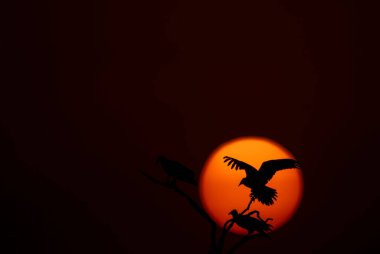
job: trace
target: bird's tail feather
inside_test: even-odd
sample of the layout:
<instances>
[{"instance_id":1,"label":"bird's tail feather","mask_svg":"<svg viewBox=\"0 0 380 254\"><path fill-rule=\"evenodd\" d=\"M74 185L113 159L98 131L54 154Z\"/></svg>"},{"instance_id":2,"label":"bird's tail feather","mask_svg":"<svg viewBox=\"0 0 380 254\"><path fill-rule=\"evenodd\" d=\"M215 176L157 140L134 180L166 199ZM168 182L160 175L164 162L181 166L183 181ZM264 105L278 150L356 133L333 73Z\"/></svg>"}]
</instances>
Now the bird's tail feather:
<instances>
[{"instance_id":1,"label":"bird's tail feather","mask_svg":"<svg viewBox=\"0 0 380 254\"><path fill-rule=\"evenodd\" d=\"M265 186L252 192L252 195L259 200L259 202L263 203L265 205L269 206L274 204L274 203L277 199L277 191L274 189L267 186Z\"/></svg>"}]
</instances>

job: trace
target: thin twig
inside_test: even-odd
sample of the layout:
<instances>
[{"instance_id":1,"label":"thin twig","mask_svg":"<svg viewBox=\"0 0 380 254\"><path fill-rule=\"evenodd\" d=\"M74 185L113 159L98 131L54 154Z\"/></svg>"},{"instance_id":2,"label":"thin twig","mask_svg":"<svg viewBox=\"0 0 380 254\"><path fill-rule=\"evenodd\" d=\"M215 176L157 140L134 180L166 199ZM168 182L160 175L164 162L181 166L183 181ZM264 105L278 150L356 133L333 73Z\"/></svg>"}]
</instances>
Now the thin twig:
<instances>
[{"instance_id":1,"label":"thin twig","mask_svg":"<svg viewBox=\"0 0 380 254\"><path fill-rule=\"evenodd\" d=\"M181 196L185 198L188 202L201 216L207 220L210 225L211 229L210 235L211 239L211 245L212 249L216 249L216 232L217 228L216 224L211 218L203 209L199 204L186 193L176 186L175 182L172 184L165 182L159 180L155 178L143 171L140 171L146 178L154 183L173 190Z\"/></svg>"}]
</instances>

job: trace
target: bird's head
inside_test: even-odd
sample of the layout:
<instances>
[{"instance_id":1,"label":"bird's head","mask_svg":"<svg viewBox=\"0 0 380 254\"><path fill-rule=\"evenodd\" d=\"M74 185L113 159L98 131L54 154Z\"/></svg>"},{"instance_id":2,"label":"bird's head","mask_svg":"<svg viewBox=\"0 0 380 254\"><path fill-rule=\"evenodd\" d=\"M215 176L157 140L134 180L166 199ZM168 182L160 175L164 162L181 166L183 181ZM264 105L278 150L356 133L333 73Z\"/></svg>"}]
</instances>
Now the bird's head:
<instances>
[{"instance_id":1,"label":"bird's head","mask_svg":"<svg viewBox=\"0 0 380 254\"><path fill-rule=\"evenodd\" d=\"M245 185L247 182L247 178L243 178L240 182L238 186L243 185L241 184Z\"/></svg>"},{"instance_id":2,"label":"bird's head","mask_svg":"<svg viewBox=\"0 0 380 254\"><path fill-rule=\"evenodd\" d=\"M238 216L238 213L236 209L233 210L228 214L231 215L234 217Z\"/></svg>"}]
</instances>

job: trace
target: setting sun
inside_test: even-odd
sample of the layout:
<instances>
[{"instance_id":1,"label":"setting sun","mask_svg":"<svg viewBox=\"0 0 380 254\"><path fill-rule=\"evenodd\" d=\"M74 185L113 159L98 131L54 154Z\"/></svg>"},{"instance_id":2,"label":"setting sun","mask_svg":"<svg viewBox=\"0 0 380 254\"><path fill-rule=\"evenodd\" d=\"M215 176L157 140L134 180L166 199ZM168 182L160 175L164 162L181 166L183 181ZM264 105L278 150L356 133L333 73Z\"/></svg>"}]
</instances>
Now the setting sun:
<instances>
[{"instance_id":1,"label":"setting sun","mask_svg":"<svg viewBox=\"0 0 380 254\"><path fill-rule=\"evenodd\" d=\"M242 185L238 186L241 180L246 176L245 170L235 170L226 165L223 160L223 156L229 156L245 162L258 169L263 162L270 160L294 158L290 152L280 145L269 139L258 137L243 137L225 143L218 147L209 157L205 164L200 177L200 195L202 203L205 209L219 226L223 227L224 223L232 217L228 214L231 210L236 209L240 212L246 208L250 200L250 189ZM290 169L278 171L268 183L267 186L276 189L278 194L277 201L271 206L267 206L260 203L256 200L252 205L250 210L259 210L261 218L274 218L270 223L275 231L290 219L297 209L302 198L303 186L303 181L302 174L300 169ZM246 234L246 230L234 225L231 231L237 234Z\"/></svg>"}]
</instances>

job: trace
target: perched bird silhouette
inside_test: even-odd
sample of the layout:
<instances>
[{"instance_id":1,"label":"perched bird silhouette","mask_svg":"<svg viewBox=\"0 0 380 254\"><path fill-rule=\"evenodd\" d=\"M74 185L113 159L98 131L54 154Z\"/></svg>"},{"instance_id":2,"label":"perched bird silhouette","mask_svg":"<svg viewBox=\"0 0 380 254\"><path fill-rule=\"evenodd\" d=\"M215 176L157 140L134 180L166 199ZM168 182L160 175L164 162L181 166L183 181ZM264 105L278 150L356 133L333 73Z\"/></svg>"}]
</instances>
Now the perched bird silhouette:
<instances>
[{"instance_id":1,"label":"perched bird silhouette","mask_svg":"<svg viewBox=\"0 0 380 254\"><path fill-rule=\"evenodd\" d=\"M242 184L251 189L251 197L253 200L256 199L263 204L268 206L273 205L274 201L277 200L277 191L274 189L267 186L266 185L272 178L278 170L297 168L301 168L298 162L292 159L285 159L271 160L263 162L259 170L248 164L231 157L226 156L223 158L225 163L233 169L238 170L245 170L247 176L241 180L239 186Z\"/></svg>"},{"instance_id":2,"label":"perched bird silhouette","mask_svg":"<svg viewBox=\"0 0 380 254\"><path fill-rule=\"evenodd\" d=\"M178 180L194 185L198 185L193 171L176 161L170 160L163 156L159 156L155 162L159 163L165 172L169 177L168 181L169 181L170 184L175 184L177 179Z\"/></svg>"},{"instance_id":3,"label":"perched bird silhouette","mask_svg":"<svg viewBox=\"0 0 380 254\"><path fill-rule=\"evenodd\" d=\"M234 208L229 214L233 217L232 221L233 221L239 226L247 230L249 235L256 231L262 234L266 234L266 231L272 231L271 227L273 226L267 223L267 222L274 219L268 218L264 221L260 216L258 211L256 210L249 213L245 215L241 214L239 214ZM258 219L250 216L254 214L255 214L256 212Z\"/></svg>"}]
</instances>

